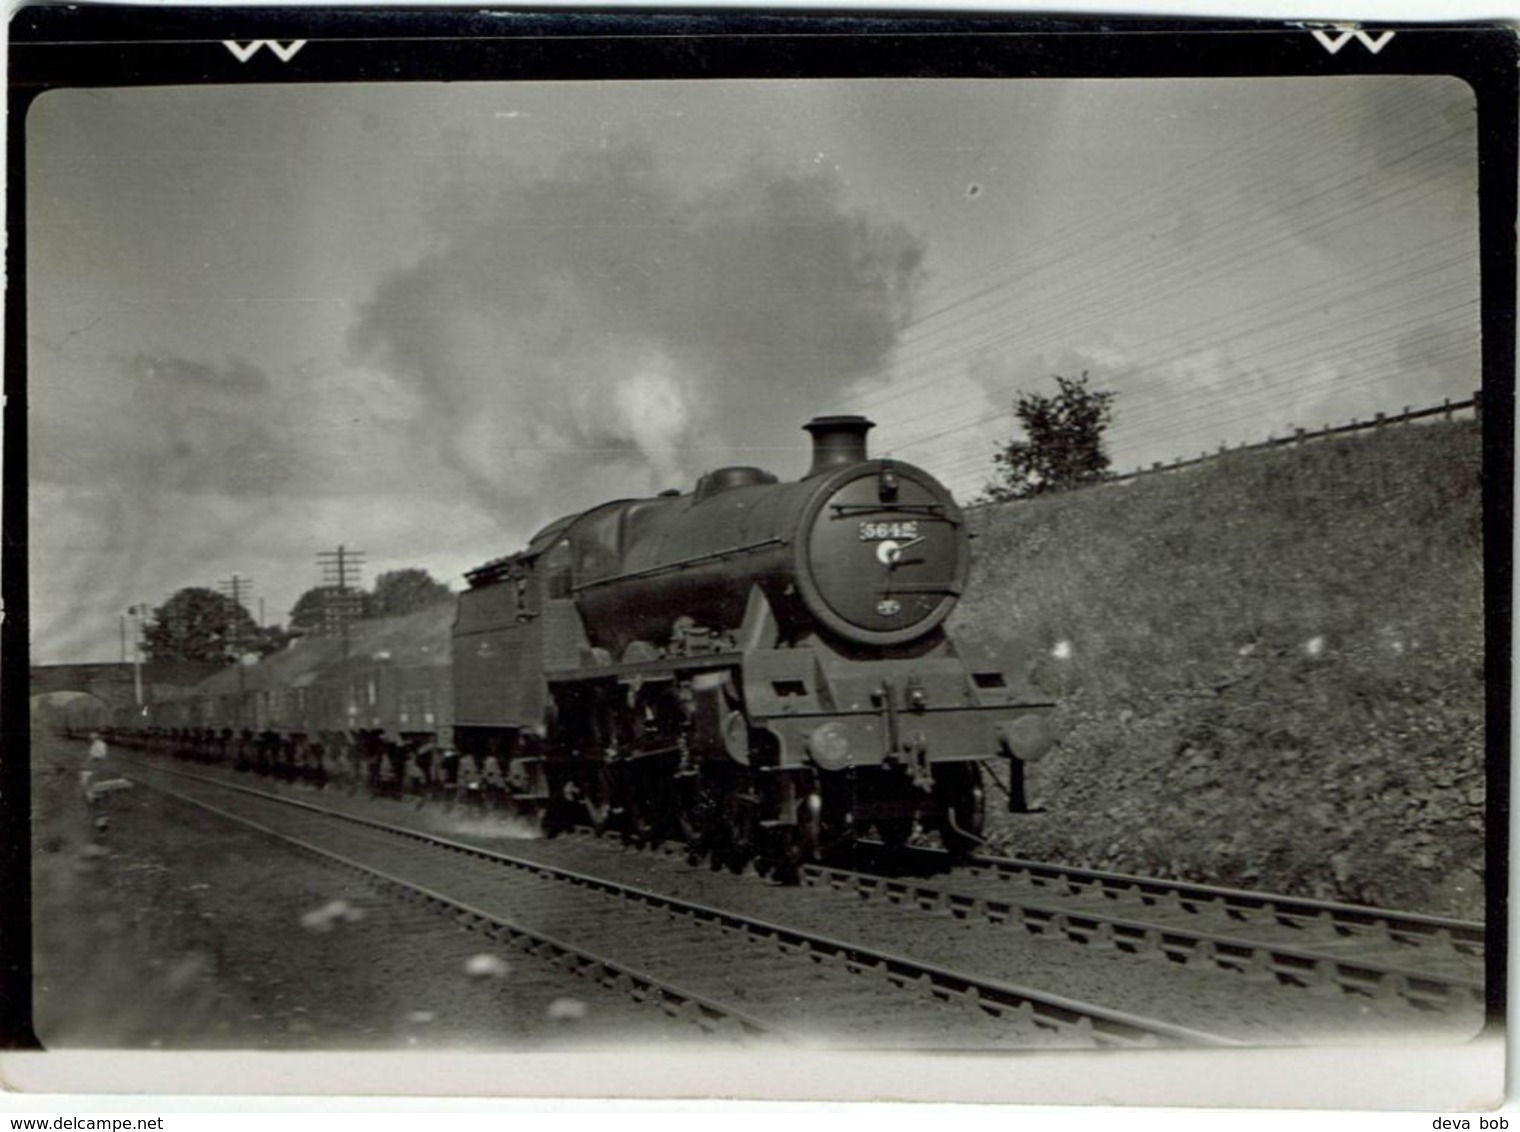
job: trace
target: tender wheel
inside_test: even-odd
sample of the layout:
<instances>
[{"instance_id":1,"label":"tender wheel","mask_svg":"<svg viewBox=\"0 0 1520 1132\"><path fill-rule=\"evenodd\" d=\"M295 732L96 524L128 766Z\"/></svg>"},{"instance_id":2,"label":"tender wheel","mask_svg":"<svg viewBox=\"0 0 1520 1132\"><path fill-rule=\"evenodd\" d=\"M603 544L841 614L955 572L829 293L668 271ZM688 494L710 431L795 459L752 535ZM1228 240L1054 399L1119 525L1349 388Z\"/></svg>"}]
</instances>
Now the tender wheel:
<instances>
[{"instance_id":1,"label":"tender wheel","mask_svg":"<svg viewBox=\"0 0 1520 1132\"><path fill-rule=\"evenodd\" d=\"M985 816L985 795L979 768L973 763L941 764L935 768L935 794L939 815L937 825L943 845L955 858L967 856L983 844L982 835Z\"/></svg>"}]
</instances>

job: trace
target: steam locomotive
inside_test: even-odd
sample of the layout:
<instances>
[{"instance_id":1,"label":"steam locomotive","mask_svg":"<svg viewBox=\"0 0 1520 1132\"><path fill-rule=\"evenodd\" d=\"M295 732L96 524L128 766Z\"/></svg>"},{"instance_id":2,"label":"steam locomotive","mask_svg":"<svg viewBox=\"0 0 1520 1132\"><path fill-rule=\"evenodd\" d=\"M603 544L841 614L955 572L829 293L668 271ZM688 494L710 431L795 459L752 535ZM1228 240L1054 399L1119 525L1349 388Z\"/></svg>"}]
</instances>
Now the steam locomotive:
<instances>
[{"instance_id":1,"label":"steam locomotive","mask_svg":"<svg viewBox=\"0 0 1520 1132\"><path fill-rule=\"evenodd\" d=\"M813 465L791 484L755 467L724 467L703 475L692 492L612 502L550 523L521 551L475 568L457 601L446 668L435 646L396 665L409 637L392 631L385 653L388 694L346 648L335 687L276 656L246 672L218 674L218 710L203 692L178 707L179 720L266 736L289 747L353 744L358 750L445 745L452 721L452 748L475 765L499 768L504 796L551 827L581 819L641 842L679 836L692 858L739 869L752 860L784 877L829 848L873 829L888 844L903 844L919 823L957 854L979 844L985 814L984 766L1004 765L1010 808L1024 808L1023 770L1051 747L1050 702L1028 684L1018 650L999 655L948 634L943 625L967 582L970 538L963 513L944 486L919 467L867 455L865 417L831 416L812 419Z\"/></svg>"}]
</instances>

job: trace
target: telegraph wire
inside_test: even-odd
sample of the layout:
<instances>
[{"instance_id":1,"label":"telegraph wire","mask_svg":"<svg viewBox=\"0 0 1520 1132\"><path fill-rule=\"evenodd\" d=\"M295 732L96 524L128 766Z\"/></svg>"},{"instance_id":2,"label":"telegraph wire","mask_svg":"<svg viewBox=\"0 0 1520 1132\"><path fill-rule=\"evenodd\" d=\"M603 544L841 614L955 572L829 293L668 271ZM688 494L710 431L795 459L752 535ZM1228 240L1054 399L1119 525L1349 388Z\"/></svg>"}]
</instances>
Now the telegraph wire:
<instances>
[{"instance_id":1,"label":"telegraph wire","mask_svg":"<svg viewBox=\"0 0 1520 1132\"><path fill-rule=\"evenodd\" d=\"M1013 329L1003 326L994 330L990 337L955 344L948 357L934 364L939 367L950 364L1022 335L1045 320L1047 309L1084 309L1084 317L1091 321L1110 317L1116 310L1124 309L1126 314L1134 314L1165 301L1175 301L1178 291L1165 274L1169 269L1193 267L1195 275L1199 269L1198 264L1149 262L1132 266L1126 274L1116 274L1099 285L1109 293L1107 305L1085 310L1081 292L1049 294L1031 304ZM1385 203L1388 198L1408 191L1410 186L1404 186L1332 216L1325 217L1296 231L1297 237L1310 235L1329 225L1355 227L1366 221L1348 221L1349 217ZM1252 252L1260 245L1245 245L1230 258L1220 261L1216 255L1207 265L1211 271L1222 271L1247 259L1267 263L1277 257L1270 253L1266 258ZM1128 293L1113 294L1135 274L1142 274L1150 297L1136 303ZM905 392L904 383L897 382L883 390L883 396L867 401L872 408ZM937 353L944 354L946 348L942 347L927 357L915 360L917 365L926 367ZM1415 204L1437 194L1437 188L1415 197ZM896 366L911 364L914 360L900 357ZM1180 294L1205 284L1194 282ZM905 384L912 386L922 384L922 378ZM1297 249L1283 249L1278 256ZM1089 288L1096 298L1096 288Z\"/></svg>"},{"instance_id":2,"label":"telegraph wire","mask_svg":"<svg viewBox=\"0 0 1520 1132\"><path fill-rule=\"evenodd\" d=\"M1150 212L1148 204L1136 203L1115 217L1111 216L1106 224L1095 227L1089 220L1069 226L1084 237L1075 256L1069 242L1050 239L1045 242L1053 257L1048 262L1022 266L1017 274L1010 276L1002 282L1008 284L1036 279L1042 271L1055 267L1069 275L1077 258L1095 255L1112 256L1116 237L1142 243L1149 238L1147 233L1157 220L1171 220L1170 215L1158 218ZM1314 160L1315 164L1305 161L1298 162L1296 172L1302 178L1326 162L1333 162L1337 167L1344 161L1339 150L1344 140L1343 134L1334 134L1325 140L1335 148L1323 150ZM1210 233L1221 225L1227 225L1236 237L1240 234L1239 212L1231 211L1205 228L1201 235ZM1189 198L1207 198L1206 186L1193 183ZM910 323L905 349L910 349L916 340ZM1225 181L1226 171L1221 168L1215 170L1214 179ZM1227 183L1235 184L1233 176Z\"/></svg>"},{"instance_id":3,"label":"telegraph wire","mask_svg":"<svg viewBox=\"0 0 1520 1132\"><path fill-rule=\"evenodd\" d=\"M1027 324L1038 324L1052 305L1064 309L1081 308L1085 291L1095 295L1105 290L1112 292L1132 277L1143 276L1153 302L1166 297L1180 269L1196 276L1200 269L1199 257L1181 259L1175 250L1170 250L1159 259L1149 257L1130 263L1126 268L1084 288L1061 288L1017 309L1023 317L1014 332L994 330L992 337L955 342L950 348L949 363L1026 332ZM1333 224L1352 228L1368 221L1353 218L1386 205L1391 200L1423 186L1416 180L1374 194L1301 227L1296 235L1309 235ZM1230 239L1211 243L1205 266L1220 270L1249 256L1260 263L1261 242L1256 240L1252 224L1243 225L1232 217ZM1280 225L1282 215L1291 215L1328 196L1351 189L1369 178L1370 174L1358 174L1333 185L1320 188L1285 204L1279 213L1257 219L1255 224ZM867 397L870 407L889 402L926 383L920 378L906 382L896 381ZM900 350L892 368L899 371L911 365L916 369L947 350L943 345L932 350L926 357L914 358L908 350ZM1442 166L1433 158L1427 158L1402 171L1405 177L1423 175ZM1214 229L1211 225L1201 229L1199 240ZM1107 309L1089 313L1089 318L1107 314ZM1432 194L1429 190L1415 198L1417 203ZM1003 310L995 307L989 314L996 318Z\"/></svg>"},{"instance_id":4,"label":"telegraph wire","mask_svg":"<svg viewBox=\"0 0 1520 1132\"><path fill-rule=\"evenodd\" d=\"M1278 134L1293 134L1293 140L1300 145L1317 130L1327 132L1340 129L1342 119L1360 114L1360 108L1353 105L1340 106L1327 113L1319 103L1310 103L1289 114L1274 118L1266 127L1247 137L1239 138L1230 155L1236 165L1243 165L1252 152L1246 145L1255 142L1258 148ZM1191 185L1201 196L1214 181L1226 183L1231 164L1229 160L1221 161L1216 151L1210 150L1191 163L1157 176L1152 183L1131 196L1127 211L1138 219L1150 216L1153 203L1162 203L1172 196L1177 178L1205 170L1204 176ZM1069 253L1068 236L1077 233L1092 235L1092 219L1086 217L1071 222L1045 238L1035 251L1047 251L1055 258L1048 264L1038 264L1037 268L1064 263ZM1012 277L1003 277L991 286L919 315L914 323L927 323L949 310L1015 281ZM1020 263L1022 252L1001 256L968 274L970 279L1017 266L1027 275L1028 266ZM1121 213L1118 218L1110 217L1108 227L1124 233L1134 228ZM1308 134L1297 130L1298 119L1319 111L1318 119L1310 125ZM1412 107L1416 91L1399 96ZM1396 112L1400 99L1390 100L1390 111ZM1330 141L1339 141L1344 135L1336 132Z\"/></svg>"},{"instance_id":5,"label":"telegraph wire","mask_svg":"<svg viewBox=\"0 0 1520 1132\"><path fill-rule=\"evenodd\" d=\"M1220 443L1220 437L1249 422L1263 422L1274 404L1280 401L1281 390L1269 383L1246 390L1236 389L1229 407L1237 411L1227 416L1208 416L1204 424L1196 424L1196 419L1180 423L1196 425L1188 431L1210 435L1202 450L1206 452ZM1377 363L1359 377L1340 369L1316 381L1295 384L1294 394L1357 392L1387 385L1392 359L1382 355L1397 351L1397 343L1369 353L1361 360ZM989 438L984 450L970 451L935 463L935 472L949 483L971 472L990 478L995 474L992 456L1007 439ZM1434 350L1427 360L1430 365L1437 366L1471 356L1471 344L1463 332L1455 328L1445 334L1445 349ZM1121 422L1117 422L1107 438L1111 446L1120 450L1141 451L1164 440L1160 433L1142 437L1127 436ZM1276 419L1256 439L1261 441L1299 427L1312 431L1337 422L1327 419L1316 421L1301 415L1296 419ZM1194 447L1180 439L1169 458L1191 458L1184 450ZM1131 458L1115 458L1115 466L1126 468L1134 462ZM1394 406L1379 411L1396 412L1403 406ZM1211 413L1221 403L1215 402L1207 407Z\"/></svg>"},{"instance_id":6,"label":"telegraph wire","mask_svg":"<svg viewBox=\"0 0 1520 1132\"><path fill-rule=\"evenodd\" d=\"M1314 293L1291 292L1270 317L1262 317L1263 303L1239 309L1227 319L1215 319L1205 328L1178 343L1172 335L1163 336L1175 348L1161 357L1146 357L1146 348L1164 338L1156 335L1125 343L1125 351L1134 369L1155 370L1183 361L1224 341L1238 342L1241 336L1251 339L1302 319L1324 306L1324 296ZM1397 254L1378 266L1392 268L1410 267L1415 270L1392 274L1357 294L1356 302L1363 302L1371 296L1414 279L1428 279L1432 273L1470 264L1470 257L1460 252L1437 264L1422 264L1432 250L1439 251L1446 245L1438 240L1428 251L1425 247ZM946 405L915 417L920 423L961 407L957 405ZM1342 321L1351 322L1367 316L1360 309L1348 305ZM1428 292L1423 298L1428 301L1441 292ZM1155 411L1164 412L1164 406L1158 406Z\"/></svg>"},{"instance_id":7,"label":"telegraph wire","mask_svg":"<svg viewBox=\"0 0 1520 1132\"><path fill-rule=\"evenodd\" d=\"M1292 320L1294 311L1304 312L1325 304L1326 298L1323 294L1304 295L1292 293L1275 299L1276 309L1258 303L1238 310L1226 319L1214 319L1206 332L1193 336L1199 342L1228 340L1237 324L1246 330L1252 325L1282 325ZM1464 252L1425 266L1420 270L1394 274L1395 270L1407 266L1419 268L1421 259L1440 250L1440 245L1432 244L1429 253L1425 246L1396 254L1374 265L1381 278L1364 286L1359 294L1332 300L1347 310L1355 310L1354 305L1367 294L1375 293L1416 276L1423 277L1472 262ZM1151 339L1141 339L1139 344L1126 347L1126 353L1139 353ZM1424 296L1415 296L1409 305L1413 308L1428 298ZM870 407L879 412L881 406L874 404ZM1180 356L1192 351L1185 350L1176 352ZM1140 304L1134 309L1143 309L1147 304ZM1263 310L1272 313L1263 318Z\"/></svg>"}]
</instances>

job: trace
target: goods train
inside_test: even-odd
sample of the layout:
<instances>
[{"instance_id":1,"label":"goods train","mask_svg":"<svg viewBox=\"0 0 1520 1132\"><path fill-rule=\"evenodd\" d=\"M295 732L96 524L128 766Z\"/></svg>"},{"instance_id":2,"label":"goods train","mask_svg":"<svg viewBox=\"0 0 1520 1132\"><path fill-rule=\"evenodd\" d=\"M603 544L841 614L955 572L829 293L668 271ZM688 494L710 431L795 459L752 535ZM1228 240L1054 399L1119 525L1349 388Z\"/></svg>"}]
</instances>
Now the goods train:
<instances>
[{"instance_id":1,"label":"goods train","mask_svg":"<svg viewBox=\"0 0 1520 1132\"><path fill-rule=\"evenodd\" d=\"M353 625L346 639L307 639L255 665L222 671L187 695L154 704L141 740L186 755L320 781L347 780L398 794L460 792L539 817L550 831L581 820L641 842L679 837L692 857L739 868L753 860L781 875L871 829L887 844L903 844L919 825L959 854L979 843L985 808L984 770L1007 790L1010 808L1024 809L1023 772L1051 746L1050 703L1026 681L1028 662L1017 650L995 653L949 634L943 625L967 582L971 541L963 514L943 484L911 464L867 457L864 417L830 416L812 420L813 464L800 481L784 483L756 467L724 467L704 475L691 492L611 502L549 523L522 551L474 568L453 609Z\"/></svg>"}]
</instances>

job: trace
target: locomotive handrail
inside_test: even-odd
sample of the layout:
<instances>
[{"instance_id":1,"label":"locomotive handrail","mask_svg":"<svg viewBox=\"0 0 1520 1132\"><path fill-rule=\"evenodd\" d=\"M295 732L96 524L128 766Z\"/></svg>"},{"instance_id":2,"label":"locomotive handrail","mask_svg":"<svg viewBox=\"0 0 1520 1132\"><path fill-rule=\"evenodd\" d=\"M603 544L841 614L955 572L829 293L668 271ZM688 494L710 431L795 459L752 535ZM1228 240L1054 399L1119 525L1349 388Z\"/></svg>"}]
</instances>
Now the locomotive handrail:
<instances>
[{"instance_id":1,"label":"locomotive handrail","mask_svg":"<svg viewBox=\"0 0 1520 1132\"><path fill-rule=\"evenodd\" d=\"M944 505L939 503L915 504L892 502L867 504L853 503L834 503L828 504L837 517L885 512L890 513L911 513L940 518L954 526L960 523L948 514Z\"/></svg>"},{"instance_id":2,"label":"locomotive handrail","mask_svg":"<svg viewBox=\"0 0 1520 1132\"><path fill-rule=\"evenodd\" d=\"M613 575L572 586L572 592L579 592L605 585L650 577L679 570L702 563L721 560L739 554L752 552L774 546L784 546L788 544L788 540L779 536L773 536L758 542L727 548L661 564L636 571Z\"/></svg>"}]
</instances>

